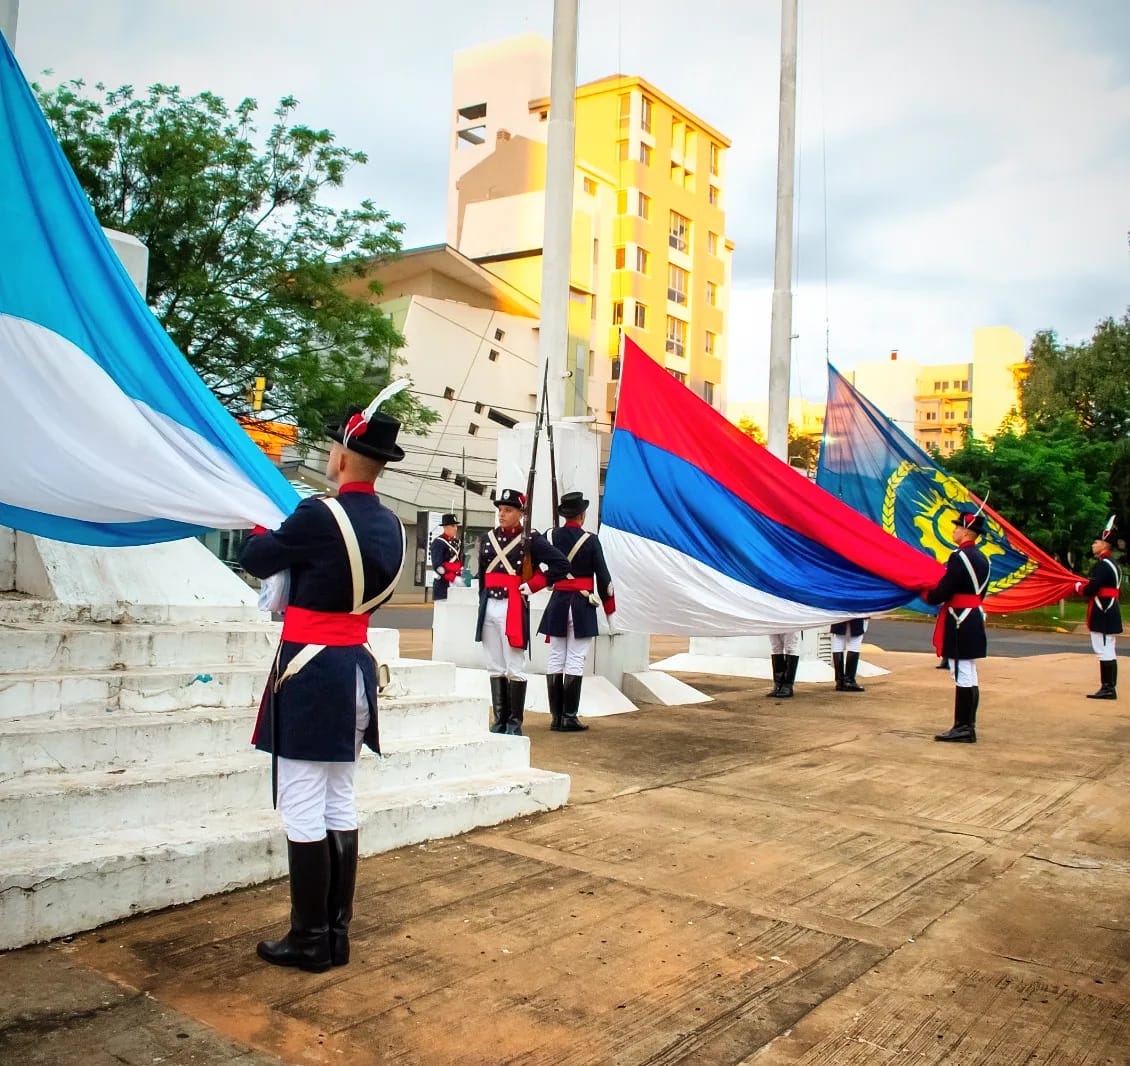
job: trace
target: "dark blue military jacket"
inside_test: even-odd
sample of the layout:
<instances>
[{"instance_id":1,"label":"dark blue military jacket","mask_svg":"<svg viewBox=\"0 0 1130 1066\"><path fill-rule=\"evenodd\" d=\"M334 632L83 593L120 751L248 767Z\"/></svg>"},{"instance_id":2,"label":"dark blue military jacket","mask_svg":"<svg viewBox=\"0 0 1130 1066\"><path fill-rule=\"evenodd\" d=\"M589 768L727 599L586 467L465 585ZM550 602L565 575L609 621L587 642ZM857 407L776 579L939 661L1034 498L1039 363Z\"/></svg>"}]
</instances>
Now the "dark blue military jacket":
<instances>
[{"instance_id":1,"label":"dark blue military jacket","mask_svg":"<svg viewBox=\"0 0 1130 1066\"><path fill-rule=\"evenodd\" d=\"M568 621L571 613L573 620L573 632L576 637L594 637L599 633L596 608L583 592L559 590L555 588L540 623L539 632L551 636L563 637L568 634ZM589 534L569 564L569 571L574 578L594 578L594 590L608 614L615 610L613 586L601 545L596 535ZM550 541L566 558L586 532L579 523L567 523L548 534Z\"/></svg>"},{"instance_id":2,"label":"dark blue military jacket","mask_svg":"<svg viewBox=\"0 0 1130 1066\"><path fill-rule=\"evenodd\" d=\"M936 605L944 605L956 595L973 594L983 599L989 577L990 563L973 543L967 543L952 553L947 561L945 573L936 587L925 594L926 602ZM970 660L987 656L987 639L982 610L978 607L948 609L943 606L944 634L941 656L952 660ZM967 559L976 580L962 559L962 555Z\"/></svg>"},{"instance_id":3,"label":"dark blue military jacket","mask_svg":"<svg viewBox=\"0 0 1130 1066\"><path fill-rule=\"evenodd\" d=\"M282 682L275 696L278 737L272 735L271 714L261 712L255 739L256 747L285 758L318 761L353 761L356 717L356 672L361 670L371 714L364 740L375 751L379 751L376 663L364 644L325 648L298 672ZM331 511L321 499L306 499L275 532L264 532L248 537L239 562L250 573L262 579L289 568L290 572L289 605L321 612L348 614L355 608L352 575L343 535ZM364 601L377 596L393 582L403 563L404 530L397 516L380 502L369 483L344 484L336 497L352 524L360 547L364 576ZM268 685L269 690L304 644L283 640Z\"/></svg>"},{"instance_id":4,"label":"dark blue military jacket","mask_svg":"<svg viewBox=\"0 0 1130 1066\"><path fill-rule=\"evenodd\" d=\"M1083 596L1092 600L1088 610L1088 622L1090 631L1105 634L1120 634L1123 630L1119 601L1117 597L1101 597L1097 595L1101 589L1119 589L1121 581L1121 570L1110 555L1104 555L1096 561L1089 580L1080 591Z\"/></svg>"},{"instance_id":5,"label":"dark blue military jacket","mask_svg":"<svg viewBox=\"0 0 1130 1066\"><path fill-rule=\"evenodd\" d=\"M536 591L566 576L569 572L569 565L564 555L549 543L544 535L533 530L529 543L534 569L531 586ZM489 537L484 534L479 541L478 560L479 606L474 640L481 642L487 599L507 599L507 590L500 588L487 588L484 579L496 555ZM523 532L521 527L507 532L497 526L492 532L504 552L515 539L520 540ZM520 574L524 554L523 547L519 544L506 554L512 566ZM530 641L529 607L523 596L523 632L527 649Z\"/></svg>"},{"instance_id":6,"label":"dark blue military jacket","mask_svg":"<svg viewBox=\"0 0 1130 1066\"><path fill-rule=\"evenodd\" d=\"M843 636L848 635L855 637L863 635L866 630L866 618L856 618L846 621L832 624L829 631L834 634Z\"/></svg>"},{"instance_id":7,"label":"dark blue military jacket","mask_svg":"<svg viewBox=\"0 0 1130 1066\"><path fill-rule=\"evenodd\" d=\"M462 547L460 538L450 541L444 536L440 535L433 539L430 546L430 559L433 571L442 570L444 564L453 561L461 561L462 555ZM437 575L433 582L433 600L438 601L447 599L449 584L445 578Z\"/></svg>"}]
</instances>

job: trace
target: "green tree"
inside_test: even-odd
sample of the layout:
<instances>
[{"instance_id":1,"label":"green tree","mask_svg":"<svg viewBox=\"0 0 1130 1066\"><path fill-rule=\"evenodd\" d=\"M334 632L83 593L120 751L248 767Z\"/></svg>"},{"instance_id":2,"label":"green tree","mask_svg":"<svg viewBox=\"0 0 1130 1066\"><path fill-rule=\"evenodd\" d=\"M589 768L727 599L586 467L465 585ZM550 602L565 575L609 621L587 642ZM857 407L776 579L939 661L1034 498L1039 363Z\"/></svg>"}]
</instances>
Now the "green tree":
<instances>
[{"instance_id":1,"label":"green tree","mask_svg":"<svg viewBox=\"0 0 1130 1066\"><path fill-rule=\"evenodd\" d=\"M224 405L235 415L250 414L256 377L267 378L263 411L297 424L306 440L321 437L325 422L336 419L349 404L364 405L391 378L403 340L389 317L365 298L380 288L362 281L373 262L397 255L403 227L367 200L352 209L336 210L319 201L325 190L340 187L348 170L367 161L365 154L337 145L333 133L294 123L295 98L281 99L262 145L257 145L257 102L247 98L233 108L211 92L185 98L176 87L154 85L141 97L129 86L113 90L73 81L50 88L35 85L40 103L102 225L132 233L149 249L148 301L170 337ZM404 392L388 408L411 428L427 426L438 416Z\"/></svg>"},{"instance_id":2,"label":"green tree","mask_svg":"<svg viewBox=\"0 0 1130 1066\"><path fill-rule=\"evenodd\" d=\"M819 457L820 441L816 438L799 433L793 423L788 424L788 459L791 465L802 467L809 471L815 470ZM762 428L747 416L743 416L737 423L738 429L759 444L765 447L767 438Z\"/></svg>"},{"instance_id":3,"label":"green tree","mask_svg":"<svg viewBox=\"0 0 1130 1066\"><path fill-rule=\"evenodd\" d=\"M945 469L982 498L1040 547L1066 561L1069 551L1074 562L1086 557L1091 542L1110 512L1109 472L1114 446L1082 429L1072 414L1063 414L1021 433L1010 427L986 443L968 435L962 448L944 457L934 453Z\"/></svg>"}]
</instances>

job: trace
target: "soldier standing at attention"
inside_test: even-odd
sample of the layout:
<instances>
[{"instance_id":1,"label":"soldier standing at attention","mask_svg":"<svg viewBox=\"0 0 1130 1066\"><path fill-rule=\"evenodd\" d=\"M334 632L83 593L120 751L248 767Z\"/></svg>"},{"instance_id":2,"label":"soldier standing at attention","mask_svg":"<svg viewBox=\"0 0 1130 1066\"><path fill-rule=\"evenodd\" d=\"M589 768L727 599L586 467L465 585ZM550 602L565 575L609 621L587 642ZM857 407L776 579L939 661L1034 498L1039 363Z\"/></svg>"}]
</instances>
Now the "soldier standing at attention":
<instances>
[{"instance_id":1,"label":"soldier standing at attention","mask_svg":"<svg viewBox=\"0 0 1130 1066\"><path fill-rule=\"evenodd\" d=\"M449 586L455 581L463 570L462 553L462 542L458 535L458 522L455 514L443 514L441 522L443 531L433 539L430 546L430 558L435 578L433 582L433 602L439 602L447 599Z\"/></svg>"},{"instance_id":2,"label":"soldier standing at attention","mask_svg":"<svg viewBox=\"0 0 1130 1066\"><path fill-rule=\"evenodd\" d=\"M305 499L274 533L258 528L246 543L239 562L251 574L264 579L289 568L290 588L279 647L252 742L272 755L279 812L287 833L291 904L291 929L282 939L258 943L258 956L270 963L319 973L349 961L348 930L352 916L358 852L358 824L354 792L356 764L363 742L379 754L376 659L367 644L370 614L394 592L405 558L405 533L399 518L376 497L374 482L387 463L402 460L405 454L396 442L399 423L371 407L326 430L334 442L326 466L327 477L338 485L337 497Z\"/></svg>"},{"instance_id":3,"label":"soldier standing at attention","mask_svg":"<svg viewBox=\"0 0 1130 1066\"><path fill-rule=\"evenodd\" d=\"M588 650L598 632L596 608L600 604L608 617L616 611L613 587L601 545L596 535L584 530L583 525L589 504L581 492L570 492L561 497L558 509L566 524L548 534L551 544L565 555L570 569L569 576L555 582L549 603L543 615L538 632L548 635L550 645L546 674L552 731L584 732L589 727L579 722L578 716L584 669Z\"/></svg>"},{"instance_id":4,"label":"soldier standing at attention","mask_svg":"<svg viewBox=\"0 0 1130 1066\"><path fill-rule=\"evenodd\" d=\"M521 736L526 693L530 628L528 595L568 575L569 565L564 556L539 533L532 530L525 536L522 523L526 497L516 489L505 489L495 499L500 524L482 536L479 543L479 566L480 598L475 640L483 644L490 680L492 707L491 732ZM532 565L530 578L522 580L523 562L528 551Z\"/></svg>"},{"instance_id":5,"label":"soldier standing at attention","mask_svg":"<svg viewBox=\"0 0 1130 1066\"><path fill-rule=\"evenodd\" d=\"M866 691L856 682L856 677L863 637L867 627L867 618L858 618L834 624L830 626L835 685L837 691L861 692Z\"/></svg>"},{"instance_id":6,"label":"soldier standing at attention","mask_svg":"<svg viewBox=\"0 0 1130 1066\"><path fill-rule=\"evenodd\" d=\"M1119 601L1121 572L1111 553L1117 541L1113 531L1114 521L1114 515L1091 547L1096 560L1088 583L1076 583L1076 591L1090 600L1087 615L1092 645L1099 662L1100 688L1087 696L1093 699L1117 700L1117 680L1116 635L1123 632Z\"/></svg>"},{"instance_id":7,"label":"soldier standing at attention","mask_svg":"<svg viewBox=\"0 0 1130 1066\"><path fill-rule=\"evenodd\" d=\"M800 636L795 632L771 634L769 638L774 685L774 689L766 695L775 698L792 698L794 685L799 662L797 651Z\"/></svg>"},{"instance_id":8,"label":"soldier standing at attention","mask_svg":"<svg viewBox=\"0 0 1130 1066\"><path fill-rule=\"evenodd\" d=\"M936 586L923 592L923 599L928 603L941 606L934 635L935 651L951 663L950 671L956 683L954 725L948 732L934 736L935 740L945 742L976 743L975 724L979 701L979 691L976 660L987 656L987 640L981 604L989 583L990 564L975 544L984 531L984 519L979 511L959 510L952 538L957 547L948 559L944 575Z\"/></svg>"}]
</instances>

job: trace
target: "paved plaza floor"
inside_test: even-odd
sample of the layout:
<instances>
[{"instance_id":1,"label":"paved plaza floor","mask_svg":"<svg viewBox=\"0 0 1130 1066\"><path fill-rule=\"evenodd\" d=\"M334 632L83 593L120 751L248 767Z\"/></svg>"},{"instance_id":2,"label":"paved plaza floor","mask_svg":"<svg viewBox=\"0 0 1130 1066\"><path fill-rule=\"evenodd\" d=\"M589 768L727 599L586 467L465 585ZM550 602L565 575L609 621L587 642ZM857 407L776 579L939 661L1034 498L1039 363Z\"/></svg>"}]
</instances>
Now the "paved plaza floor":
<instances>
[{"instance_id":1,"label":"paved plaza floor","mask_svg":"<svg viewBox=\"0 0 1130 1066\"><path fill-rule=\"evenodd\" d=\"M953 687L929 654L873 653L867 658L891 671L857 695L802 684L790 702L767 699L765 682L694 676L716 702L602 718L584 735L551 734L544 714L529 719L534 765L573 775L569 808L364 860L360 867L351 965L318 976L271 968L255 958L255 941L284 932L289 910L286 882L236 892L0 957L0 1061L15 1063L127 1063L568 1064L798 1064L1130 1064L1130 679L1120 702L1087 701L1098 680L1093 658L1083 653L990 659L982 663L978 745L937 745L931 736L950 723ZM405 639L404 655L425 652Z\"/></svg>"}]
</instances>

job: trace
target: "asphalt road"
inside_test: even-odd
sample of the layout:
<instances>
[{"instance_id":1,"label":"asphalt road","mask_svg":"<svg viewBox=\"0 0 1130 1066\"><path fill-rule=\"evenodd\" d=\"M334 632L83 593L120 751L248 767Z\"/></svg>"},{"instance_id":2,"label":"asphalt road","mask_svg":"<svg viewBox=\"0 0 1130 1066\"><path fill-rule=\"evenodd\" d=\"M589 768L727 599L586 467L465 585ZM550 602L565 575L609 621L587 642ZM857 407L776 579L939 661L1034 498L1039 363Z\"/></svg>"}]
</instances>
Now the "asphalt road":
<instances>
[{"instance_id":1,"label":"asphalt road","mask_svg":"<svg viewBox=\"0 0 1130 1066\"><path fill-rule=\"evenodd\" d=\"M1087 635L1072 633L1053 633L1012 629L990 626L989 651L992 656L1020 657L1067 652L1091 653ZM932 623L921 623L887 619L872 620L865 640L886 651L903 652L923 652L931 650ZM432 610L430 605L422 606L394 606L382 608L374 617L374 624L387 628L408 629L426 629L431 627Z\"/></svg>"}]
</instances>

